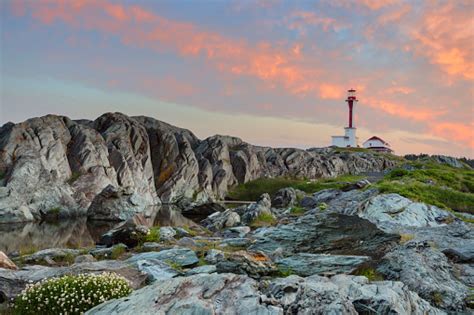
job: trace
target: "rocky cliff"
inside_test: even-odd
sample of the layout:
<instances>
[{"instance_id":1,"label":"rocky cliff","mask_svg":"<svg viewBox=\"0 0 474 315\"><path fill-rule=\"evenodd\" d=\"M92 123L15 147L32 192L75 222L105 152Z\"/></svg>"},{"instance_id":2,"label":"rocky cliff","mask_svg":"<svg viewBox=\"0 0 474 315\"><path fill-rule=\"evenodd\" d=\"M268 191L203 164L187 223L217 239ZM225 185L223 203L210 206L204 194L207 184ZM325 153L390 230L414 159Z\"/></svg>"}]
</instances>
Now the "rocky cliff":
<instances>
[{"instance_id":1,"label":"rocky cliff","mask_svg":"<svg viewBox=\"0 0 474 315\"><path fill-rule=\"evenodd\" d=\"M29 221L50 216L64 217L86 215L102 219L122 220L129 216L113 212L118 207L132 215L160 202L172 203L184 200L202 201L223 199L229 187L261 177L289 176L310 178L331 177L346 173L355 174L370 171L381 171L395 164L394 160L383 155L335 150L329 148L304 150L291 148L274 148L254 146L234 137L216 135L201 141L191 132L148 117L131 117L118 113L107 113L94 120L72 120L66 117L51 115L30 119L19 124L8 123L0 128L0 222L16 222Z\"/></svg>"}]
</instances>

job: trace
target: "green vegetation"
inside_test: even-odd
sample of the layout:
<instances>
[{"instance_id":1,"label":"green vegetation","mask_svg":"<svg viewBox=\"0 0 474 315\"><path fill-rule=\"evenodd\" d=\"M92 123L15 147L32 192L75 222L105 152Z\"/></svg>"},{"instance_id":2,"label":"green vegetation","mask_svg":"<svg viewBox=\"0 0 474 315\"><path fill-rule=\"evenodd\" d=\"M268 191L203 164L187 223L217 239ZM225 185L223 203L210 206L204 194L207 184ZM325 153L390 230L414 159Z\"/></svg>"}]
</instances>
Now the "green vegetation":
<instances>
[{"instance_id":1,"label":"green vegetation","mask_svg":"<svg viewBox=\"0 0 474 315\"><path fill-rule=\"evenodd\" d=\"M0 180L4 179L6 175L5 174L3 171L0 171Z\"/></svg>"},{"instance_id":2,"label":"green vegetation","mask_svg":"<svg viewBox=\"0 0 474 315\"><path fill-rule=\"evenodd\" d=\"M48 212L48 214L55 215L59 215L59 214L61 210L61 208L59 207L53 207L55 208L51 208Z\"/></svg>"},{"instance_id":3,"label":"green vegetation","mask_svg":"<svg viewBox=\"0 0 474 315\"><path fill-rule=\"evenodd\" d=\"M313 181L302 179L282 177L272 178L262 178L242 184L236 186L231 189L228 194L228 197L233 200L243 200L252 201L258 199L258 197L264 193L269 193L272 197L280 189L287 187L290 187L301 190L307 193L313 193L324 189L333 188L343 188L349 183L355 182L363 178L362 176L348 175L345 175L334 178L321 179Z\"/></svg>"},{"instance_id":4,"label":"green vegetation","mask_svg":"<svg viewBox=\"0 0 474 315\"><path fill-rule=\"evenodd\" d=\"M384 279L383 275L376 271L373 267L367 266L366 267L362 267L355 271L354 274L360 276L364 276L370 281L383 281Z\"/></svg>"},{"instance_id":5,"label":"green vegetation","mask_svg":"<svg viewBox=\"0 0 474 315\"><path fill-rule=\"evenodd\" d=\"M170 267L179 272L182 272L183 270L183 268L179 263L171 261L172 260L167 260L164 262L170 266Z\"/></svg>"},{"instance_id":6,"label":"green vegetation","mask_svg":"<svg viewBox=\"0 0 474 315\"><path fill-rule=\"evenodd\" d=\"M319 204L318 208L322 211L326 210L328 206L326 203L323 202Z\"/></svg>"},{"instance_id":7,"label":"green vegetation","mask_svg":"<svg viewBox=\"0 0 474 315\"><path fill-rule=\"evenodd\" d=\"M396 193L406 197L412 200L431 204L446 209L474 214L474 170L465 168L465 169L454 168L446 165L430 162L412 162L413 170L396 169L385 176L383 180L375 185L384 193Z\"/></svg>"},{"instance_id":8,"label":"green vegetation","mask_svg":"<svg viewBox=\"0 0 474 315\"><path fill-rule=\"evenodd\" d=\"M278 266L278 268L275 274L276 277L287 277L291 275L295 274L293 270L292 269L288 267Z\"/></svg>"},{"instance_id":9,"label":"green vegetation","mask_svg":"<svg viewBox=\"0 0 474 315\"><path fill-rule=\"evenodd\" d=\"M20 314L24 315L33 314L58 314L62 312L70 314L82 314L93 307L105 301L116 298L120 298L128 295L132 292L127 280L113 273L104 273L100 275L84 274L73 276L68 275L58 278L53 278L42 281L27 287L15 300L14 314Z\"/></svg>"},{"instance_id":10,"label":"green vegetation","mask_svg":"<svg viewBox=\"0 0 474 315\"><path fill-rule=\"evenodd\" d=\"M443 301L443 297L441 293L437 291L433 291L431 295L431 299L434 304L439 307L440 306L442 305Z\"/></svg>"},{"instance_id":11,"label":"green vegetation","mask_svg":"<svg viewBox=\"0 0 474 315\"><path fill-rule=\"evenodd\" d=\"M269 226L275 225L277 222L275 218L272 214L266 213L262 213L257 217L250 223L250 227L256 228L260 227Z\"/></svg>"},{"instance_id":12,"label":"green vegetation","mask_svg":"<svg viewBox=\"0 0 474 315\"><path fill-rule=\"evenodd\" d=\"M68 181L67 181L69 185L72 185L81 175L81 173L79 172L72 172L71 176Z\"/></svg>"},{"instance_id":13,"label":"green vegetation","mask_svg":"<svg viewBox=\"0 0 474 315\"><path fill-rule=\"evenodd\" d=\"M110 258L115 260L122 256L126 251L126 248L123 246L117 246L113 247Z\"/></svg>"},{"instance_id":14,"label":"green vegetation","mask_svg":"<svg viewBox=\"0 0 474 315\"><path fill-rule=\"evenodd\" d=\"M154 227L152 227L147 235L143 238L143 242L159 242L160 240L160 227L158 226Z\"/></svg>"},{"instance_id":15,"label":"green vegetation","mask_svg":"<svg viewBox=\"0 0 474 315\"><path fill-rule=\"evenodd\" d=\"M414 235L412 234L400 234L400 238L399 242L402 244L406 243L414 238Z\"/></svg>"},{"instance_id":16,"label":"green vegetation","mask_svg":"<svg viewBox=\"0 0 474 315\"><path fill-rule=\"evenodd\" d=\"M305 213L306 211L306 209L302 207L298 206L295 206L291 208L290 213L293 216L299 216Z\"/></svg>"}]
</instances>

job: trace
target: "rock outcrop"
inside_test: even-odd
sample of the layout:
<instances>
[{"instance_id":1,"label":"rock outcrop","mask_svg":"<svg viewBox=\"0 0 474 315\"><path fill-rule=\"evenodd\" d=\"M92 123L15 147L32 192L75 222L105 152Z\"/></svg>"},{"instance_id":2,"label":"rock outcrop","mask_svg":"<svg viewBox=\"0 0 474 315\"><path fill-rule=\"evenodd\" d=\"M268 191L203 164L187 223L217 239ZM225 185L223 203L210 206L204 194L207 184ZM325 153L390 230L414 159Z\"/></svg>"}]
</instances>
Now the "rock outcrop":
<instances>
[{"instance_id":1,"label":"rock outcrop","mask_svg":"<svg viewBox=\"0 0 474 315\"><path fill-rule=\"evenodd\" d=\"M149 117L131 117L118 113L107 113L93 121L83 120L73 121L66 117L50 115L32 119L16 124L8 123L0 128L0 222L24 222L50 217L63 217L89 214L93 218L127 219L128 215L118 215L112 211L100 212L98 208L124 207L127 213L142 211L148 206L159 204L161 200L166 203L181 202L185 200L201 203L224 198L231 186L261 177L291 176L308 178L329 177L347 173L355 174L368 171L380 171L395 165L395 161L384 156L362 152L340 152L330 149L315 149L305 150L289 148L277 149L250 145L235 137L215 136L201 140L187 130L172 126Z\"/></svg>"},{"instance_id":2,"label":"rock outcrop","mask_svg":"<svg viewBox=\"0 0 474 315\"><path fill-rule=\"evenodd\" d=\"M416 294L408 290L402 283L389 281L369 283L366 278L342 275L329 278L315 276L304 278L293 276L261 282L260 288L256 281L244 275L226 274L200 274L188 277L177 277L162 281L134 292L128 297L106 302L90 310L86 314L185 314L263 314L270 315L293 314L355 314L367 312L378 314L444 314Z\"/></svg>"}]
</instances>

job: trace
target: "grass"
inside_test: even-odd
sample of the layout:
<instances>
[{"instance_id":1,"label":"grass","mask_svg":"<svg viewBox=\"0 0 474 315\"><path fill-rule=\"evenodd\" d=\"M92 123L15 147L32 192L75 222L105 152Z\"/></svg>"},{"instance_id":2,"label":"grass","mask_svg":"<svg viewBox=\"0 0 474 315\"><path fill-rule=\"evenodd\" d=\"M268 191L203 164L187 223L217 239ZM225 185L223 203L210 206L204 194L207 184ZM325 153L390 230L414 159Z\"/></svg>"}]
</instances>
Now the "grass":
<instances>
[{"instance_id":1,"label":"grass","mask_svg":"<svg viewBox=\"0 0 474 315\"><path fill-rule=\"evenodd\" d=\"M277 222L275 218L274 218L272 214L264 213L262 213L257 217L250 223L250 227L256 228L261 227L268 226L272 226L276 224Z\"/></svg>"},{"instance_id":2,"label":"grass","mask_svg":"<svg viewBox=\"0 0 474 315\"><path fill-rule=\"evenodd\" d=\"M183 268L179 263L171 261L172 260L167 260L164 262L170 266L170 267L179 272L182 272L183 270Z\"/></svg>"},{"instance_id":3,"label":"grass","mask_svg":"<svg viewBox=\"0 0 474 315\"><path fill-rule=\"evenodd\" d=\"M291 275L294 275L295 273L291 268L287 267L278 266L277 268L278 268L274 275L276 277L287 277Z\"/></svg>"},{"instance_id":4,"label":"grass","mask_svg":"<svg viewBox=\"0 0 474 315\"><path fill-rule=\"evenodd\" d=\"M115 246L112 250L110 258L115 260L122 256L126 251L126 248L122 246Z\"/></svg>"},{"instance_id":5,"label":"grass","mask_svg":"<svg viewBox=\"0 0 474 315\"><path fill-rule=\"evenodd\" d=\"M367 266L363 267L362 267L355 271L354 274L360 276L364 276L370 281L383 281L384 279L383 275L376 271L373 267Z\"/></svg>"},{"instance_id":6,"label":"grass","mask_svg":"<svg viewBox=\"0 0 474 315\"><path fill-rule=\"evenodd\" d=\"M301 190L307 193L313 193L324 189L333 188L343 188L349 183L355 182L363 178L363 176L349 175L344 175L334 178L329 178L312 181L304 179L300 179L284 177L268 178L260 178L231 188L228 194L228 198L232 200L243 200L250 201L257 200L259 196L264 193L268 193L273 197L277 191L283 188L290 187Z\"/></svg>"},{"instance_id":7,"label":"grass","mask_svg":"<svg viewBox=\"0 0 474 315\"><path fill-rule=\"evenodd\" d=\"M433 291L431 295L431 299L435 306L441 306L443 302L443 297L441 293L437 291Z\"/></svg>"},{"instance_id":8,"label":"grass","mask_svg":"<svg viewBox=\"0 0 474 315\"><path fill-rule=\"evenodd\" d=\"M414 162L410 164L416 168L410 171L403 169L396 169L385 176L383 180L376 184L382 193L396 193L415 201L422 202L440 207L449 210L474 214L474 170L454 168L449 166L431 162Z\"/></svg>"},{"instance_id":9,"label":"grass","mask_svg":"<svg viewBox=\"0 0 474 315\"><path fill-rule=\"evenodd\" d=\"M143 242L159 242L160 240L160 227L158 226L154 227L152 227L147 235L143 238Z\"/></svg>"},{"instance_id":10,"label":"grass","mask_svg":"<svg viewBox=\"0 0 474 315\"><path fill-rule=\"evenodd\" d=\"M70 177L67 182L70 186L71 185L81 176L81 173L79 172L72 172L71 176Z\"/></svg>"},{"instance_id":11,"label":"grass","mask_svg":"<svg viewBox=\"0 0 474 315\"><path fill-rule=\"evenodd\" d=\"M402 244L406 243L414 238L414 235L412 234L400 234L400 238L399 242Z\"/></svg>"},{"instance_id":12,"label":"grass","mask_svg":"<svg viewBox=\"0 0 474 315\"><path fill-rule=\"evenodd\" d=\"M295 216L299 216L304 214L306 210L305 208L299 206L296 206L292 207L290 211L290 215Z\"/></svg>"}]
</instances>

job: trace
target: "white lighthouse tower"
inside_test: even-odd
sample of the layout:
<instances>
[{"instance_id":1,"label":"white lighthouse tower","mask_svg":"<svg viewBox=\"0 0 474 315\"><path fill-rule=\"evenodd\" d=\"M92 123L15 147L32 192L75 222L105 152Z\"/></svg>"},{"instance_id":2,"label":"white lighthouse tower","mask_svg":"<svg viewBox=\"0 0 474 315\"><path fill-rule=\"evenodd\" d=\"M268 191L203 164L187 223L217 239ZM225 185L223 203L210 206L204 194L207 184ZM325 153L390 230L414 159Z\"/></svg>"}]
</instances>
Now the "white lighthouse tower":
<instances>
[{"instance_id":1,"label":"white lighthouse tower","mask_svg":"<svg viewBox=\"0 0 474 315\"><path fill-rule=\"evenodd\" d=\"M358 102L358 101L355 95L356 90L350 89L348 92L348 97L345 101L348 103L349 111L349 122L348 127L345 127L345 136L332 136L332 145L339 147L358 147L358 138L356 135L356 129L353 124L353 110L354 102Z\"/></svg>"}]
</instances>

